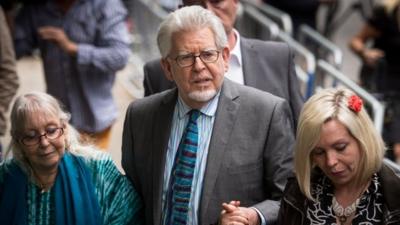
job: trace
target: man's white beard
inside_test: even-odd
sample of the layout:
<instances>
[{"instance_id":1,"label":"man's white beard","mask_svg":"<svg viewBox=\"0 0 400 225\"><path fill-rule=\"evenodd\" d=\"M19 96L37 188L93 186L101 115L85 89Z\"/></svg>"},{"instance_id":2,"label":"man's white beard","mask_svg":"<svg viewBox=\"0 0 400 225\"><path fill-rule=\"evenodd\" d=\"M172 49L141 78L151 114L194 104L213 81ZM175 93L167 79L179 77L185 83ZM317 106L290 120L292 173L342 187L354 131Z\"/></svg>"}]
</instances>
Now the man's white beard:
<instances>
[{"instance_id":1,"label":"man's white beard","mask_svg":"<svg viewBox=\"0 0 400 225\"><path fill-rule=\"evenodd\" d=\"M214 89L209 89L211 90L198 91L194 91L188 94L188 96L191 100L199 102L207 102L211 100L217 93L218 92Z\"/></svg>"}]
</instances>

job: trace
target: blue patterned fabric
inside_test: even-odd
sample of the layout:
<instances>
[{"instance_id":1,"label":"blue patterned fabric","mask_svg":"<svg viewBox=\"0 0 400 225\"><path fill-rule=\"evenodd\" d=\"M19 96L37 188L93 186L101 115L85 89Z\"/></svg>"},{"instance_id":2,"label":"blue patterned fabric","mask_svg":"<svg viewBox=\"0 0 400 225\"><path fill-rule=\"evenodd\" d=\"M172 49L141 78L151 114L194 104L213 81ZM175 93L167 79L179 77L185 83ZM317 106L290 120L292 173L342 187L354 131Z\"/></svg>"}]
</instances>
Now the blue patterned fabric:
<instances>
[{"instance_id":1,"label":"blue patterned fabric","mask_svg":"<svg viewBox=\"0 0 400 225\"><path fill-rule=\"evenodd\" d=\"M189 204L191 196L191 192L194 172L196 163L196 157L198 145L198 131L197 120L200 114L199 110L190 110L190 118L181 141L174 164L172 171L169 190L167 206L167 214L165 224L184 224L186 225L187 221Z\"/></svg>"},{"instance_id":2,"label":"blue patterned fabric","mask_svg":"<svg viewBox=\"0 0 400 225\"><path fill-rule=\"evenodd\" d=\"M91 174L88 167L84 163L83 158L75 157L68 153L65 153L58 169L58 173L55 184L55 216L57 225L81 224L84 225L99 225L103 224L98 201L95 194L95 189L91 179Z\"/></svg>"},{"instance_id":3,"label":"blue patterned fabric","mask_svg":"<svg viewBox=\"0 0 400 225\"><path fill-rule=\"evenodd\" d=\"M40 188L30 181L14 160L8 161L0 165L0 224L31 225L52 225L73 224L77 225L96 224L118 225L137 224L143 224L142 203L137 193L129 182L126 177L121 175L109 155L103 152L97 151L89 156L79 156L66 153L59 165L58 173L55 184L48 192L41 192Z\"/></svg>"},{"instance_id":4,"label":"blue patterned fabric","mask_svg":"<svg viewBox=\"0 0 400 225\"><path fill-rule=\"evenodd\" d=\"M71 224L88 225L102 225L102 219L100 213L100 208L96 198L90 173L81 158L73 157L67 152L63 157L59 167L59 172L56 179L55 186L56 191L55 194L55 219L57 225ZM35 223L28 215L28 204L26 192L28 186L26 176L19 167L14 164L5 178L4 187L2 191L2 198L0 204L0 218L1 224L12 224L25 225Z\"/></svg>"}]
</instances>

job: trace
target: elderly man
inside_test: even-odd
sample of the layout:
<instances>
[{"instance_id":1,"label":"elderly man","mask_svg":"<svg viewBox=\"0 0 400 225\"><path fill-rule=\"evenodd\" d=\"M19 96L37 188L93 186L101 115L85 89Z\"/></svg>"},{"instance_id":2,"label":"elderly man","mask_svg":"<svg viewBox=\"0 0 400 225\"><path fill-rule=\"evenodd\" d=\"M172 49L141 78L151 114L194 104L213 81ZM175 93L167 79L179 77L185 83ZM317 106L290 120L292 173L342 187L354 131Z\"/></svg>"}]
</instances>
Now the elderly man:
<instances>
[{"instance_id":1,"label":"elderly man","mask_svg":"<svg viewBox=\"0 0 400 225\"><path fill-rule=\"evenodd\" d=\"M255 89L241 85L224 78L230 56L227 38L220 20L213 13L198 6L182 7L169 15L161 25L157 39L162 58L162 64L166 77L175 83L177 87L133 102L128 108L124 126L122 150L122 166L144 199L146 224L210 224L220 222L225 225L234 221L245 224L272 223L276 220L280 200L285 183L292 170L292 151L294 140L291 113L287 102L283 99ZM221 214L222 202L226 208Z\"/></svg>"},{"instance_id":2,"label":"elderly man","mask_svg":"<svg viewBox=\"0 0 400 225\"><path fill-rule=\"evenodd\" d=\"M297 126L297 118L303 103L298 80L294 68L293 56L288 46L282 43L273 42L269 42L241 37L239 33L233 28L237 15L239 0L183 0L184 5L201 5L211 11L220 18L224 26L228 39L229 46L231 53L231 57L229 61L229 70L225 76L233 81L265 91L286 99L289 103L293 117L293 125ZM145 96L147 96L173 87L174 83L167 80L162 74L161 64L159 59L147 63L144 67L144 80Z\"/></svg>"}]
</instances>

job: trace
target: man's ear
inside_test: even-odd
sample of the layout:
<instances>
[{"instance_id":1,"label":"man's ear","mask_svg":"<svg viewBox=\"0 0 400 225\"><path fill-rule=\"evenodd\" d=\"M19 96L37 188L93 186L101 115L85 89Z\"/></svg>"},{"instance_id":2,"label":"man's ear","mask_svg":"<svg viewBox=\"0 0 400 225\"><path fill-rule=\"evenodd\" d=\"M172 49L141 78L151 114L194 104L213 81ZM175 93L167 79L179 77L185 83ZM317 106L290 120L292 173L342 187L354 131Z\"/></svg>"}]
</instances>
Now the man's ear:
<instances>
[{"instance_id":1,"label":"man's ear","mask_svg":"<svg viewBox=\"0 0 400 225\"><path fill-rule=\"evenodd\" d=\"M164 58L163 58L161 60L161 65L163 69L165 75L168 80L173 81L174 81L172 74L172 66L169 60L168 62L168 59Z\"/></svg>"},{"instance_id":2,"label":"man's ear","mask_svg":"<svg viewBox=\"0 0 400 225\"><path fill-rule=\"evenodd\" d=\"M224 47L221 53L223 58L224 63L224 67L226 73L227 72L229 68L230 53L230 49L226 46L227 47Z\"/></svg>"}]
</instances>

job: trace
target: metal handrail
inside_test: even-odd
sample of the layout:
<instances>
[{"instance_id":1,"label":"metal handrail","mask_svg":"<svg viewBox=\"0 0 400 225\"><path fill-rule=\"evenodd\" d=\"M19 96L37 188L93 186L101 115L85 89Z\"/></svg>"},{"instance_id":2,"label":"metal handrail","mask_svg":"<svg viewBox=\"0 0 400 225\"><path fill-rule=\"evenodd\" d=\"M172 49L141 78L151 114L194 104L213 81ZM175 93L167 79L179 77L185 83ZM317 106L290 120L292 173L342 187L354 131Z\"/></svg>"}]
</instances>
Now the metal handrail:
<instances>
[{"instance_id":1,"label":"metal handrail","mask_svg":"<svg viewBox=\"0 0 400 225\"><path fill-rule=\"evenodd\" d=\"M261 1L243 0L240 1L247 5L251 5L256 8L279 25L280 29L287 33L291 36L293 32L293 29L292 20L289 14L282 11Z\"/></svg>"},{"instance_id":2,"label":"metal handrail","mask_svg":"<svg viewBox=\"0 0 400 225\"><path fill-rule=\"evenodd\" d=\"M302 24L299 29L298 38L299 42L307 46L307 41L310 40L312 41L312 44L316 44L318 48L319 49L323 48L322 49L325 53L329 53L331 54L333 58L333 62L336 68L340 70L342 65L343 59L343 54L340 48L332 42L323 36L318 32L309 26L305 24ZM327 58L326 61L328 61Z\"/></svg>"},{"instance_id":3,"label":"metal handrail","mask_svg":"<svg viewBox=\"0 0 400 225\"><path fill-rule=\"evenodd\" d=\"M324 75L328 75L331 76L352 90L370 104L372 108L373 114L372 116L374 124L379 133L382 132L384 116L385 106L381 103L372 95L349 78L326 61L322 60L317 60L317 70L322 70Z\"/></svg>"},{"instance_id":4,"label":"metal handrail","mask_svg":"<svg viewBox=\"0 0 400 225\"><path fill-rule=\"evenodd\" d=\"M263 39L269 39L267 40L276 39L279 33L279 28L277 24L267 17L261 13L252 5L244 5L244 12L248 14L248 16L255 20L256 21L265 28L268 33L268 37L263 37Z\"/></svg>"},{"instance_id":5,"label":"metal handrail","mask_svg":"<svg viewBox=\"0 0 400 225\"><path fill-rule=\"evenodd\" d=\"M310 97L312 95L314 88L314 84L316 68L316 60L314 54L307 49L305 47L295 40L288 34L284 32L280 32L278 36L277 40L285 42L295 51L295 54L304 57L306 63L307 69L306 67L306 72L308 76L307 86L305 96L306 99ZM303 77L299 75L297 76L301 79L299 80L304 80L304 77Z\"/></svg>"}]
</instances>

